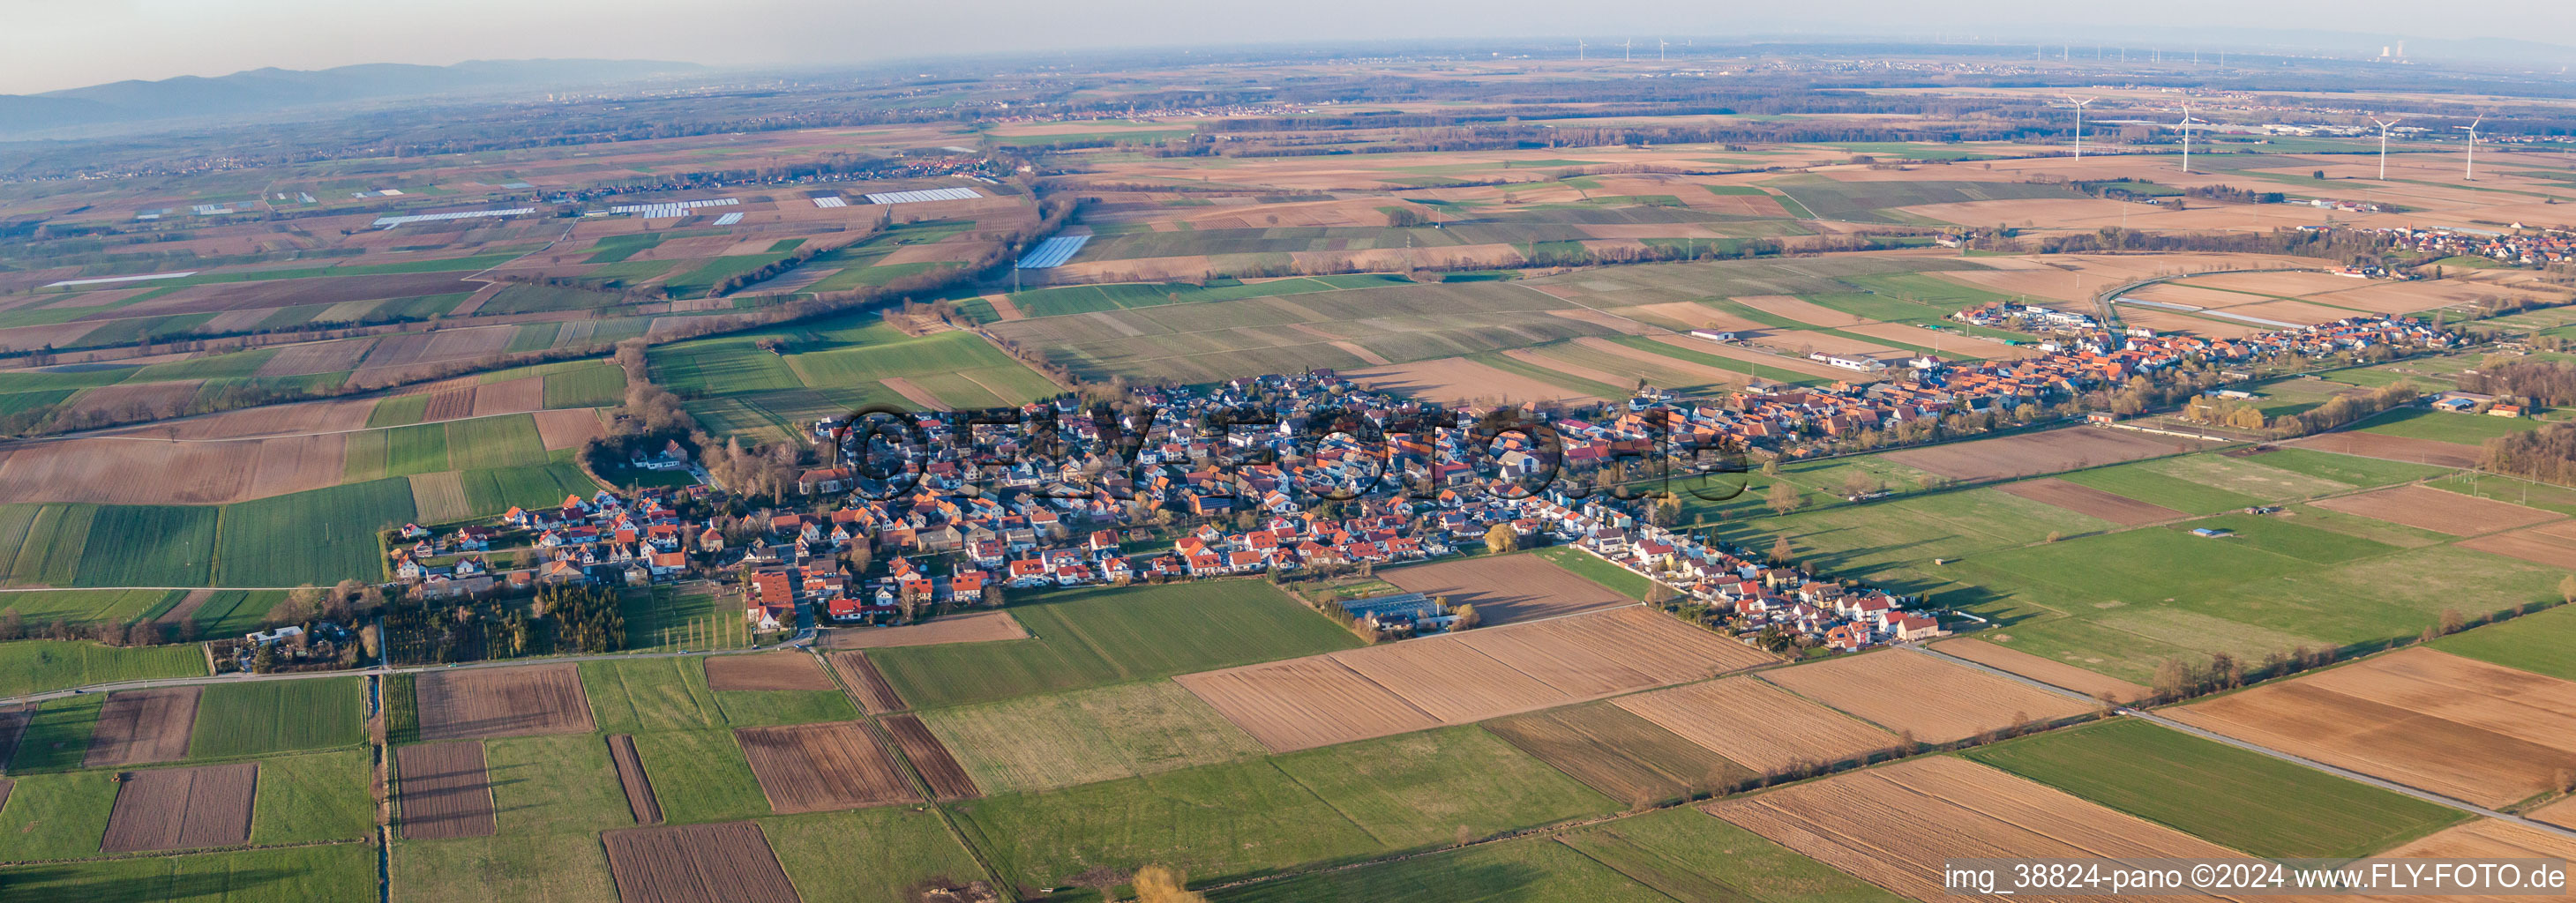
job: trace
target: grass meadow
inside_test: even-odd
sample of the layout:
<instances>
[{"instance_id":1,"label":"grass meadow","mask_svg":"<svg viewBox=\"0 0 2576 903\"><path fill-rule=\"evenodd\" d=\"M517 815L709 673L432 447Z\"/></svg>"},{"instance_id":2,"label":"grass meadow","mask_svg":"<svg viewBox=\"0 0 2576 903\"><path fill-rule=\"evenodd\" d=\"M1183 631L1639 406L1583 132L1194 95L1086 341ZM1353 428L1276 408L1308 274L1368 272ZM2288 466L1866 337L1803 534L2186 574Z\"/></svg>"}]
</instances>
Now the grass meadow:
<instances>
[{"instance_id":1,"label":"grass meadow","mask_svg":"<svg viewBox=\"0 0 2576 903\"><path fill-rule=\"evenodd\" d=\"M1045 594L1009 607L1033 636L1029 639L870 650L869 657L914 709L929 709L1213 669L1356 647L1360 642L1351 633L1258 580L1231 580Z\"/></svg>"}]
</instances>

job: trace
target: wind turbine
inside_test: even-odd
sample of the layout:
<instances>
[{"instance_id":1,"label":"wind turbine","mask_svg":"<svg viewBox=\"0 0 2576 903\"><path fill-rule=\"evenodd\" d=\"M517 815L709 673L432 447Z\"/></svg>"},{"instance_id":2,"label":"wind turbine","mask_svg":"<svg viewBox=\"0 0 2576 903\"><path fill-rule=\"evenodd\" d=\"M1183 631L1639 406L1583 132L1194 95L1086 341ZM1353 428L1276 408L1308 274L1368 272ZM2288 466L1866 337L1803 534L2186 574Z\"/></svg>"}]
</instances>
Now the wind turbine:
<instances>
[{"instance_id":1,"label":"wind turbine","mask_svg":"<svg viewBox=\"0 0 2576 903\"><path fill-rule=\"evenodd\" d=\"M1665 52L1669 44L1669 40L1658 37L1658 59L1660 63L1666 60L1666 56Z\"/></svg>"},{"instance_id":2,"label":"wind turbine","mask_svg":"<svg viewBox=\"0 0 2576 903\"><path fill-rule=\"evenodd\" d=\"M2081 160L2081 141L2083 134L2082 117L2084 107L2098 98L2094 97L2089 97L2079 101L2071 95L2061 95L2075 108L2075 129L2074 138L2075 158Z\"/></svg>"},{"instance_id":3,"label":"wind turbine","mask_svg":"<svg viewBox=\"0 0 2576 903\"><path fill-rule=\"evenodd\" d=\"M1582 61L1586 59L1586 44L1582 39L1578 38L1578 60Z\"/></svg>"},{"instance_id":4,"label":"wind turbine","mask_svg":"<svg viewBox=\"0 0 2576 903\"><path fill-rule=\"evenodd\" d=\"M1621 45L1623 49L1623 63L1631 60L1630 48L1633 46L1633 38L1623 40Z\"/></svg>"},{"instance_id":5,"label":"wind turbine","mask_svg":"<svg viewBox=\"0 0 2576 903\"><path fill-rule=\"evenodd\" d=\"M2190 172L2189 147L2189 125L2195 122L2207 123L2201 120L2195 120L2189 113L2188 106L2186 102L2182 107L2182 117L2179 123L2182 135L2182 170L2185 174Z\"/></svg>"},{"instance_id":6,"label":"wind turbine","mask_svg":"<svg viewBox=\"0 0 2576 903\"><path fill-rule=\"evenodd\" d=\"M2474 181L2474 146L2476 138L2478 124L2482 123L2483 117L2481 113L2469 126L2454 126L2467 132L2468 141L2467 150L2464 159L2464 180Z\"/></svg>"},{"instance_id":7,"label":"wind turbine","mask_svg":"<svg viewBox=\"0 0 2576 903\"><path fill-rule=\"evenodd\" d=\"M2373 118L2372 121L2380 127L2381 131L2379 168L2378 180L2386 181L2386 158L2389 129L2403 120L2401 118L2383 122Z\"/></svg>"}]
</instances>

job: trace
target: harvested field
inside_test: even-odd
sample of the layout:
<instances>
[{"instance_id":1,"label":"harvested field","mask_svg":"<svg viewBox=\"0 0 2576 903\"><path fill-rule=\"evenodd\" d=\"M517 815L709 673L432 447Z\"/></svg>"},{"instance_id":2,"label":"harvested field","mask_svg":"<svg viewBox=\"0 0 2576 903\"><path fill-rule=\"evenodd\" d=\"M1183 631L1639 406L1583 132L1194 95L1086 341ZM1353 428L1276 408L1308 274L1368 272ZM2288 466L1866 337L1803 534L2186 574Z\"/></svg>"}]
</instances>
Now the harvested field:
<instances>
[{"instance_id":1,"label":"harvested field","mask_svg":"<svg viewBox=\"0 0 2576 903\"><path fill-rule=\"evenodd\" d=\"M111 853L238 845L249 841L258 770L257 762L132 772L120 776L115 801L99 850Z\"/></svg>"},{"instance_id":2,"label":"harvested field","mask_svg":"<svg viewBox=\"0 0 2576 903\"><path fill-rule=\"evenodd\" d=\"M1879 360L1893 364L1912 356L1912 352L1886 345L1819 332L1805 331L1782 331L1747 339L1749 344L1776 350L1792 356L1803 357L1806 351Z\"/></svg>"},{"instance_id":3,"label":"harvested field","mask_svg":"<svg viewBox=\"0 0 2576 903\"><path fill-rule=\"evenodd\" d=\"M2508 805L2554 787L2558 775L2576 769L2576 684L2420 647L2415 647L2164 712L2180 722L2489 807Z\"/></svg>"},{"instance_id":4,"label":"harvested field","mask_svg":"<svg viewBox=\"0 0 2576 903\"><path fill-rule=\"evenodd\" d=\"M377 402L376 398L341 400L254 407L167 423L116 431L113 435L177 439L212 439L294 435L364 428Z\"/></svg>"},{"instance_id":5,"label":"harvested field","mask_svg":"<svg viewBox=\"0 0 2576 903\"><path fill-rule=\"evenodd\" d=\"M919 799L897 766L860 721L740 729L734 733L773 810L782 814L856 808Z\"/></svg>"},{"instance_id":6,"label":"harvested field","mask_svg":"<svg viewBox=\"0 0 2576 903\"><path fill-rule=\"evenodd\" d=\"M474 390L471 416L479 417L532 412L543 409L543 376L530 376L481 385Z\"/></svg>"},{"instance_id":7,"label":"harvested field","mask_svg":"<svg viewBox=\"0 0 2576 903\"><path fill-rule=\"evenodd\" d=\"M297 344L283 348L263 363L256 373L261 376L281 376L329 373L353 369L373 343L373 339L344 339Z\"/></svg>"},{"instance_id":8,"label":"harvested field","mask_svg":"<svg viewBox=\"0 0 2576 903\"><path fill-rule=\"evenodd\" d=\"M887 377L880 382L915 405L922 411L945 411L952 410L951 406L934 394L904 378L898 377Z\"/></svg>"},{"instance_id":9,"label":"harvested field","mask_svg":"<svg viewBox=\"0 0 2576 903\"><path fill-rule=\"evenodd\" d=\"M1984 766L1949 756L1927 756L1704 806L1707 811L1818 861L1920 901L1944 897L1939 878L1946 858L1990 856L2084 858L2239 857L2235 851ZM2084 896L2044 896L2039 899L2082 901Z\"/></svg>"},{"instance_id":10,"label":"harvested field","mask_svg":"<svg viewBox=\"0 0 2576 903\"><path fill-rule=\"evenodd\" d=\"M1631 805L1647 804L1730 787L1756 776L1751 770L1652 723L1616 707L1596 704L1537 712L1486 722L1487 730L1609 797Z\"/></svg>"},{"instance_id":11,"label":"harvested field","mask_svg":"<svg viewBox=\"0 0 2576 903\"><path fill-rule=\"evenodd\" d=\"M2536 820L2564 827L2576 828L2576 796L2561 798L2556 802L2530 810L2527 815ZM5 791L0 791L0 802L5 802ZM2576 859L2576 853L2569 853L2569 858Z\"/></svg>"},{"instance_id":12,"label":"harvested field","mask_svg":"<svg viewBox=\"0 0 2576 903\"><path fill-rule=\"evenodd\" d=\"M594 731L591 712L573 664L550 665L460 669L423 673L414 681L420 736L424 740L438 740Z\"/></svg>"},{"instance_id":13,"label":"harvested field","mask_svg":"<svg viewBox=\"0 0 2576 903\"><path fill-rule=\"evenodd\" d=\"M786 651L767 653L709 656L704 663L710 689L717 690L832 690L837 688L810 654L801 652Z\"/></svg>"},{"instance_id":14,"label":"harvested field","mask_svg":"<svg viewBox=\"0 0 2576 903\"><path fill-rule=\"evenodd\" d=\"M1727 299L1757 310L1811 325L1830 327L1859 325L1870 321L1862 317L1825 307L1788 295L1760 295L1735 297Z\"/></svg>"},{"instance_id":15,"label":"harvested field","mask_svg":"<svg viewBox=\"0 0 2576 903\"><path fill-rule=\"evenodd\" d=\"M624 903L801 903L760 828L752 821L672 827L644 827L605 832L601 836L620 900Z\"/></svg>"},{"instance_id":16,"label":"harvested field","mask_svg":"<svg viewBox=\"0 0 2576 903\"><path fill-rule=\"evenodd\" d=\"M936 797L943 800L971 798L982 795L974 780L939 740L916 716L905 714L884 718L882 723L892 737L896 746L929 786Z\"/></svg>"},{"instance_id":17,"label":"harvested field","mask_svg":"<svg viewBox=\"0 0 2576 903\"><path fill-rule=\"evenodd\" d=\"M202 687L181 687L111 692L102 708L82 766L88 768L114 767L185 759L196 717Z\"/></svg>"},{"instance_id":18,"label":"harvested field","mask_svg":"<svg viewBox=\"0 0 2576 903\"><path fill-rule=\"evenodd\" d=\"M1656 724L1704 748L1758 772L1774 774L1805 763L1836 763L1897 746L1897 736L1796 696L1748 675L1618 698L1612 704Z\"/></svg>"},{"instance_id":19,"label":"harvested field","mask_svg":"<svg viewBox=\"0 0 2576 903\"><path fill-rule=\"evenodd\" d=\"M431 422L460 419L473 415L478 387L469 386L464 388L439 391L430 396L423 418L423 422Z\"/></svg>"},{"instance_id":20,"label":"harvested field","mask_svg":"<svg viewBox=\"0 0 2576 903\"><path fill-rule=\"evenodd\" d=\"M236 309L278 308L392 298L408 298L449 294L468 294L482 287L478 283L461 281L469 272L350 275L232 283L215 283L184 286L174 291L110 312L108 316L130 316L217 312Z\"/></svg>"},{"instance_id":21,"label":"harvested field","mask_svg":"<svg viewBox=\"0 0 2576 903\"><path fill-rule=\"evenodd\" d=\"M1761 678L1796 693L1897 732L1907 732L1922 742L1943 743L2022 723L2086 714L2093 706L1930 656L1901 649L1851 656L1763 672Z\"/></svg>"},{"instance_id":22,"label":"harvested field","mask_svg":"<svg viewBox=\"0 0 2576 903\"><path fill-rule=\"evenodd\" d=\"M1461 560L1381 570L1377 576L1399 588L1428 596L1447 596L1453 605L1473 604L1487 626L1524 621L1631 603L1630 599L1533 555L1526 554Z\"/></svg>"},{"instance_id":23,"label":"harvested field","mask_svg":"<svg viewBox=\"0 0 2576 903\"><path fill-rule=\"evenodd\" d=\"M70 399L66 413L84 416L95 414L126 421L160 419L178 416L198 393L203 380L185 380L109 385L89 389Z\"/></svg>"},{"instance_id":24,"label":"harvested field","mask_svg":"<svg viewBox=\"0 0 2576 903\"><path fill-rule=\"evenodd\" d=\"M826 653L826 659L841 678L847 692L870 714L882 714L904 710L907 706L870 660L858 651Z\"/></svg>"},{"instance_id":25,"label":"harvested field","mask_svg":"<svg viewBox=\"0 0 2576 903\"><path fill-rule=\"evenodd\" d=\"M1388 645L1181 676L1174 679L1275 752L1281 752L1479 720L1626 691L1692 680L1777 661L1772 656L1643 609L1631 607L1524 624L1488 628Z\"/></svg>"},{"instance_id":26,"label":"harvested field","mask_svg":"<svg viewBox=\"0 0 2576 903\"><path fill-rule=\"evenodd\" d=\"M493 836L497 830L496 811L483 745L479 740L401 746L396 749L398 769L397 800L401 833L405 839L430 839Z\"/></svg>"},{"instance_id":27,"label":"harvested field","mask_svg":"<svg viewBox=\"0 0 2576 903\"><path fill-rule=\"evenodd\" d=\"M2527 526L2561 517L2557 513L2410 484L2367 493L2319 500L2314 503L2317 507L2457 536L2467 536Z\"/></svg>"},{"instance_id":28,"label":"harvested field","mask_svg":"<svg viewBox=\"0 0 2576 903\"><path fill-rule=\"evenodd\" d=\"M1943 653L2053 685L2126 704L2144 698L2152 691L2147 688L2063 662L1970 638L1942 641L1935 648Z\"/></svg>"},{"instance_id":29,"label":"harvested field","mask_svg":"<svg viewBox=\"0 0 2576 903\"><path fill-rule=\"evenodd\" d=\"M2460 542L2458 546L2502 555L2561 569L2576 571L2576 521L2563 521L2524 529L2491 534Z\"/></svg>"},{"instance_id":30,"label":"harvested field","mask_svg":"<svg viewBox=\"0 0 2576 903\"><path fill-rule=\"evenodd\" d=\"M576 448L605 433L596 411L588 408L567 409L535 411L532 415L539 433L542 446L549 451Z\"/></svg>"},{"instance_id":31,"label":"harvested field","mask_svg":"<svg viewBox=\"0 0 2576 903\"><path fill-rule=\"evenodd\" d=\"M2480 449L2474 446L2366 432L2342 431L2286 441L2282 444L2336 453L2457 468L2468 468L2476 465Z\"/></svg>"},{"instance_id":32,"label":"harvested field","mask_svg":"<svg viewBox=\"0 0 2576 903\"><path fill-rule=\"evenodd\" d=\"M1333 658L1355 672L1444 723L1461 723L1573 702L1569 696L1462 643L1434 638L1413 642L1401 642L1332 654Z\"/></svg>"},{"instance_id":33,"label":"harvested field","mask_svg":"<svg viewBox=\"0 0 2576 903\"><path fill-rule=\"evenodd\" d=\"M1006 611L996 610L946 616L917 624L894 627L833 629L825 634L825 646L836 649L855 649L1024 639L1030 637L1024 627Z\"/></svg>"},{"instance_id":34,"label":"harvested field","mask_svg":"<svg viewBox=\"0 0 2576 903\"><path fill-rule=\"evenodd\" d=\"M2188 516L2182 512L2097 489L2053 478L2041 478L2006 484L1996 487L2000 491L2125 526L2179 519Z\"/></svg>"},{"instance_id":35,"label":"harvested field","mask_svg":"<svg viewBox=\"0 0 2576 903\"><path fill-rule=\"evenodd\" d=\"M1482 399L1515 401L1571 399L1589 399L1588 395L1463 358L1447 358L1392 366L1342 371L1338 374L1373 390L1453 404L1470 402Z\"/></svg>"},{"instance_id":36,"label":"harvested field","mask_svg":"<svg viewBox=\"0 0 2576 903\"><path fill-rule=\"evenodd\" d=\"M345 473L345 435L329 434L218 441L163 442L150 439L106 436L25 443L0 462L0 498L25 502L47 501L155 505L180 504L221 504L338 485Z\"/></svg>"},{"instance_id":37,"label":"harvested field","mask_svg":"<svg viewBox=\"0 0 2576 903\"><path fill-rule=\"evenodd\" d=\"M632 815L638 825L656 825L664 819L657 797L636 749L631 735L620 734L607 737L609 752Z\"/></svg>"},{"instance_id":38,"label":"harvested field","mask_svg":"<svg viewBox=\"0 0 2576 903\"><path fill-rule=\"evenodd\" d=\"M2285 297L2299 297L2349 289L2370 284L2366 281L2324 272L2293 272L2237 273L2197 276L2182 281L2186 284Z\"/></svg>"},{"instance_id":39,"label":"harvested field","mask_svg":"<svg viewBox=\"0 0 2576 903\"><path fill-rule=\"evenodd\" d=\"M1916 468L1958 480L1979 481L2059 472L2209 448L2213 443L2106 428L2080 426L2012 436L1888 452L1885 457Z\"/></svg>"},{"instance_id":40,"label":"harvested field","mask_svg":"<svg viewBox=\"0 0 2576 903\"><path fill-rule=\"evenodd\" d=\"M1440 722L1329 656L1317 656L1174 677L1177 681L1276 753L1437 727Z\"/></svg>"},{"instance_id":41,"label":"harvested field","mask_svg":"<svg viewBox=\"0 0 2576 903\"><path fill-rule=\"evenodd\" d=\"M2576 861L2576 840L2506 821L2481 817L2375 855L2390 858L2537 858ZM2473 894L2443 894L2443 903L2516 903L2547 898L2528 895ZM2550 823L2565 825L2576 818L2562 818ZM2565 810L2565 804L2553 808ZM2565 899L2563 892L2555 897Z\"/></svg>"}]
</instances>

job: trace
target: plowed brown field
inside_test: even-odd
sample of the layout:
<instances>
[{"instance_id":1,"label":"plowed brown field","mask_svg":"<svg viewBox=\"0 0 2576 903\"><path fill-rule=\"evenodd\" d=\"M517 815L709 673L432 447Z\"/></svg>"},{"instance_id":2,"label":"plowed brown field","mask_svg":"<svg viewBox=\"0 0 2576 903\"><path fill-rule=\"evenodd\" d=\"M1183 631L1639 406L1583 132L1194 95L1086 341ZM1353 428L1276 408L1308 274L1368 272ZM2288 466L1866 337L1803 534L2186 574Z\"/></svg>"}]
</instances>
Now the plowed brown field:
<instances>
[{"instance_id":1,"label":"plowed brown field","mask_svg":"<svg viewBox=\"0 0 2576 903\"><path fill-rule=\"evenodd\" d=\"M2562 517L2553 512L2411 484L2363 494L2324 499L2312 503L2319 507L2457 536L2467 536L2520 527Z\"/></svg>"},{"instance_id":2,"label":"plowed brown field","mask_svg":"<svg viewBox=\"0 0 2576 903\"><path fill-rule=\"evenodd\" d=\"M800 903L800 899L758 826L750 821L718 824L622 829L601 834L619 898L624 903Z\"/></svg>"},{"instance_id":3,"label":"plowed brown field","mask_svg":"<svg viewBox=\"0 0 2576 903\"><path fill-rule=\"evenodd\" d=\"M2491 534L2458 542L2458 546L2520 559L2559 569L2576 570L2576 521L2563 521L2519 530Z\"/></svg>"},{"instance_id":4,"label":"plowed brown field","mask_svg":"<svg viewBox=\"0 0 2576 903\"><path fill-rule=\"evenodd\" d=\"M1023 639L1030 637L1027 632L1008 612L996 610L946 616L922 623L895 627L843 628L830 630L825 635L825 645L836 649L850 649Z\"/></svg>"},{"instance_id":5,"label":"plowed brown field","mask_svg":"<svg viewBox=\"0 0 2576 903\"><path fill-rule=\"evenodd\" d=\"M855 808L918 799L912 787L861 721L736 729L736 737L774 810L781 814Z\"/></svg>"},{"instance_id":6,"label":"plowed brown field","mask_svg":"<svg viewBox=\"0 0 2576 903\"><path fill-rule=\"evenodd\" d=\"M905 714L886 717L882 722L900 751L940 799L964 799L981 795L976 783L939 740L916 716Z\"/></svg>"},{"instance_id":7,"label":"plowed brown field","mask_svg":"<svg viewBox=\"0 0 2576 903\"><path fill-rule=\"evenodd\" d=\"M84 767L95 768L173 761L185 758L194 726L201 687L183 687L121 691L110 694L102 708L84 760Z\"/></svg>"},{"instance_id":8,"label":"plowed brown field","mask_svg":"<svg viewBox=\"0 0 2576 903\"><path fill-rule=\"evenodd\" d=\"M710 688L716 690L831 690L836 688L811 655L803 652L775 652L744 655L721 655L708 657L704 662Z\"/></svg>"},{"instance_id":9,"label":"plowed brown field","mask_svg":"<svg viewBox=\"0 0 2576 903\"><path fill-rule=\"evenodd\" d=\"M482 743L474 741L406 745L397 749L398 777L397 791L402 836L408 839L424 839L490 836L497 832L496 811Z\"/></svg>"},{"instance_id":10,"label":"plowed brown field","mask_svg":"<svg viewBox=\"0 0 2576 903\"><path fill-rule=\"evenodd\" d=\"M2090 671L2074 665L1975 639L1964 638L1940 642L1935 647L1938 651L2035 680L2117 702L2132 702L2147 696L2151 692L2148 688Z\"/></svg>"},{"instance_id":11,"label":"plowed brown field","mask_svg":"<svg viewBox=\"0 0 2576 903\"><path fill-rule=\"evenodd\" d=\"M1436 727L1441 722L1328 656L1318 656L1175 677L1181 684L1276 753Z\"/></svg>"},{"instance_id":12,"label":"plowed brown field","mask_svg":"<svg viewBox=\"0 0 2576 903\"><path fill-rule=\"evenodd\" d=\"M133 772L122 775L100 850L109 853L236 845L248 842L258 773L257 763L231 764Z\"/></svg>"},{"instance_id":13,"label":"plowed brown field","mask_svg":"<svg viewBox=\"0 0 2576 903\"><path fill-rule=\"evenodd\" d=\"M1996 486L1996 490L2125 526L2178 519L2187 516L2182 512L2097 489L2053 478L2041 478Z\"/></svg>"},{"instance_id":14,"label":"plowed brown field","mask_svg":"<svg viewBox=\"0 0 2576 903\"><path fill-rule=\"evenodd\" d=\"M422 422L432 422L459 419L472 415L479 387L467 387L442 391L432 394L427 403Z\"/></svg>"},{"instance_id":15,"label":"plowed brown field","mask_svg":"<svg viewBox=\"0 0 2576 903\"><path fill-rule=\"evenodd\" d=\"M2180 722L2489 807L2506 805L2554 787L2559 776L2576 770L2576 684L2417 646L2344 666L2166 711Z\"/></svg>"},{"instance_id":16,"label":"plowed brown field","mask_svg":"<svg viewBox=\"0 0 2576 903\"><path fill-rule=\"evenodd\" d=\"M1402 589L1430 596L1447 596L1452 605L1473 604L1485 625L1496 625L1625 604L1635 601L1535 556L1525 554L1456 560L1377 571L1378 577Z\"/></svg>"},{"instance_id":17,"label":"plowed brown field","mask_svg":"<svg viewBox=\"0 0 2576 903\"><path fill-rule=\"evenodd\" d=\"M1944 859L1957 857L2117 858L2242 857L2237 852L1984 766L1950 756L1929 756L1706 805L1709 812L1819 861L1917 900L1941 900ZM2030 895L2037 899L2080 903L2089 897ZM2146 896L2141 899L2180 900L2203 898Z\"/></svg>"},{"instance_id":18,"label":"plowed brown field","mask_svg":"<svg viewBox=\"0 0 2576 903\"><path fill-rule=\"evenodd\" d=\"M533 415L543 447L550 451L579 447L604 432L595 409L583 408L537 411Z\"/></svg>"},{"instance_id":19,"label":"plowed brown field","mask_svg":"<svg viewBox=\"0 0 2576 903\"><path fill-rule=\"evenodd\" d=\"M1761 678L1808 698L1898 732L1911 732L1917 740L1934 743L1948 742L2028 721L2046 721L2090 712L2094 706L1922 654L1897 648L1762 672Z\"/></svg>"},{"instance_id":20,"label":"plowed brown field","mask_svg":"<svg viewBox=\"0 0 2576 903\"><path fill-rule=\"evenodd\" d=\"M543 409L543 376L529 376L480 385L474 390L471 416L479 417L532 412Z\"/></svg>"},{"instance_id":21,"label":"plowed brown field","mask_svg":"<svg viewBox=\"0 0 2576 903\"><path fill-rule=\"evenodd\" d=\"M618 775L622 789L630 806L630 814L640 826L659 824L664 818L649 777L636 750L631 735L619 734L606 738L611 758Z\"/></svg>"},{"instance_id":22,"label":"plowed brown field","mask_svg":"<svg viewBox=\"0 0 2576 903\"><path fill-rule=\"evenodd\" d=\"M2529 827L2490 818L2479 818L2447 829L2377 855L2390 858L2538 858L2576 861L2576 841ZM2556 895L2443 894L2442 903L2523 903L2545 899L2566 899L2564 891ZM2572 819L2560 819L2552 823L2565 825Z\"/></svg>"},{"instance_id":23,"label":"plowed brown field","mask_svg":"<svg viewBox=\"0 0 2576 903\"><path fill-rule=\"evenodd\" d=\"M1831 764L1897 746L1895 735L1793 695L1747 675L1618 698L1612 703L1734 762L1764 773L1777 773L1802 764Z\"/></svg>"},{"instance_id":24,"label":"plowed brown field","mask_svg":"<svg viewBox=\"0 0 2576 903\"><path fill-rule=\"evenodd\" d=\"M434 740L587 732L594 729L592 715L574 664L461 669L423 673L416 679L415 688L421 739Z\"/></svg>"},{"instance_id":25,"label":"plowed brown field","mask_svg":"<svg viewBox=\"0 0 2576 903\"><path fill-rule=\"evenodd\" d=\"M1978 481L2058 472L2203 449L2212 444L2195 440L2090 426L2081 426L1997 438L1893 451L1887 457L1913 467L1959 480Z\"/></svg>"},{"instance_id":26,"label":"plowed brown field","mask_svg":"<svg viewBox=\"0 0 2576 903\"><path fill-rule=\"evenodd\" d=\"M871 662L860 651L826 653L826 658L841 677L847 691L869 714L881 714L904 710L906 704Z\"/></svg>"},{"instance_id":27,"label":"plowed brown field","mask_svg":"<svg viewBox=\"0 0 2576 903\"><path fill-rule=\"evenodd\" d=\"M1176 677L1177 681L1275 752L1282 752L1489 718L1596 698L1617 692L1688 681L1778 661L1770 655L1642 608L1629 607L1528 623L1487 628L1350 651Z\"/></svg>"}]
</instances>

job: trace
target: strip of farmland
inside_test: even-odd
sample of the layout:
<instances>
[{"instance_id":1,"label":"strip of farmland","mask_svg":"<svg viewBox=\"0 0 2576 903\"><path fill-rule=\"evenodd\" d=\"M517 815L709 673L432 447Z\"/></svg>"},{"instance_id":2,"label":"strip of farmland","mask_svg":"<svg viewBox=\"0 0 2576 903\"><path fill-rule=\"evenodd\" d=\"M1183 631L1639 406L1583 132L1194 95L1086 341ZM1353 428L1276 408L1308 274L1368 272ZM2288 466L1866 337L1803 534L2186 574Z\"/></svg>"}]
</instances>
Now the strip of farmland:
<instances>
[{"instance_id":1,"label":"strip of farmland","mask_svg":"<svg viewBox=\"0 0 2576 903\"><path fill-rule=\"evenodd\" d=\"M497 831L496 811L485 761L484 746L478 741L405 745L397 750L398 779L397 794L402 836L407 839L428 839L493 836Z\"/></svg>"},{"instance_id":2,"label":"strip of farmland","mask_svg":"<svg viewBox=\"0 0 2576 903\"><path fill-rule=\"evenodd\" d=\"M631 735L620 734L607 737L607 744L632 816L639 825L655 825L663 821L663 814L648 775L637 752Z\"/></svg>"}]
</instances>

